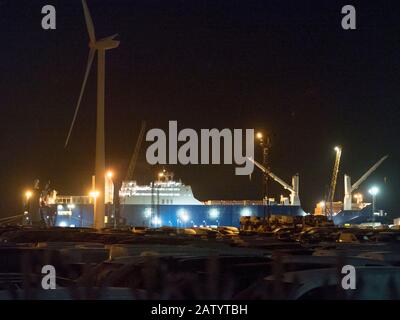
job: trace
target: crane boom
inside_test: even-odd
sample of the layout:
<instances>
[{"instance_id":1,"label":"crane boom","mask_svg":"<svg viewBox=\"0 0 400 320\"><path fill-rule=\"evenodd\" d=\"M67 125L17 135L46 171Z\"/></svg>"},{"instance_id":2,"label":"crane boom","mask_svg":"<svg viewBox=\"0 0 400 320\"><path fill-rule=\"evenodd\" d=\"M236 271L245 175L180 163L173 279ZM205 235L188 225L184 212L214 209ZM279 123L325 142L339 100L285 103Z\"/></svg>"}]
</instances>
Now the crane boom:
<instances>
[{"instance_id":1,"label":"crane boom","mask_svg":"<svg viewBox=\"0 0 400 320\"><path fill-rule=\"evenodd\" d=\"M388 155L386 155L383 157L370 168L360 179L351 186L351 192L355 191L361 184L362 183L378 168L384 160L385 161L388 157Z\"/></svg>"},{"instance_id":2,"label":"crane boom","mask_svg":"<svg viewBox=\"0 0 400 320\"><path fill-rule=\"evenodd\" d=\"M336 186L337 182L337 178L339 170L341 155L342 151L340 147L335 147L336 152L336 156L331 179L330 187L327 200L330 204L330 214L334 213L333 212L333 208L332 203L333 203ZM327 208L327 206L324 207Z\"/></svg>"},{"instance_id":3,"label":"crane boom","mask_svg":"<svg viewBox=\"0 0 400 320\"><path fill-rule=\"evenodd\" d=\"M133 176L136 164L141 146L143 139L145 131L146 126L146 122L142 121L141 125L141 129L136 143L135 148L130 161L127 173L125 179L125 181L129 181L133 179Z\"/></svg>"},{"instance_id":4,"label":"crane boom","mask_svg":"<svg viewBox=\"0 0 400 320\"><path fill-rule=\"evenodd\" d=\"M295 190L291 186L281 179L274 174L259 163L250 157L247 158L252 162L261 170L265 173L267 174L274 180L283 186L283 188L288 190L291 192L295 192Z\"/></svg>"}]
</instances>

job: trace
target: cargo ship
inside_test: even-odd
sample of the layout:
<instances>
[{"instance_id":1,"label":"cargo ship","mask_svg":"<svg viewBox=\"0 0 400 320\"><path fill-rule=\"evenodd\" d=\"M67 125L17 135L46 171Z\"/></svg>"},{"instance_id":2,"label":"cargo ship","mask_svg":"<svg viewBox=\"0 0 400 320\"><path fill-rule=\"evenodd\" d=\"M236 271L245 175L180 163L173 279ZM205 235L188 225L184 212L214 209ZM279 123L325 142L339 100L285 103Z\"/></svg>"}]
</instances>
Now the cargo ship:
<instances>
[{"instance_id":1,"label":"cargo ship","mask_svg":"<svg viewBox=\"0 0 400 320\"><path fill-rule=\"evenodd\" d=\"M303 216L307 215L300 205L290 205L285 198L279 204L272 201L254 200L218 200L200 201L194 197L191 186L175 180L173 173L165 171L158 174L158 180L146 185L141 185L134 181L124 181L119 191L119 212L116 212L116 207L111 195L113 186L106 178L106 224L112 224L117 215L123 224L131 226L158 227L164 226L179 227L220 226L234 226L239 227L241 217L257 217L264 218L271 215L290 216ZM54 202L57 209L57 216L55 220L55 225L66 227L88 227L93 225L93 199L89 196L62 196L57 195Z\"/></svg>"}]
</instances>

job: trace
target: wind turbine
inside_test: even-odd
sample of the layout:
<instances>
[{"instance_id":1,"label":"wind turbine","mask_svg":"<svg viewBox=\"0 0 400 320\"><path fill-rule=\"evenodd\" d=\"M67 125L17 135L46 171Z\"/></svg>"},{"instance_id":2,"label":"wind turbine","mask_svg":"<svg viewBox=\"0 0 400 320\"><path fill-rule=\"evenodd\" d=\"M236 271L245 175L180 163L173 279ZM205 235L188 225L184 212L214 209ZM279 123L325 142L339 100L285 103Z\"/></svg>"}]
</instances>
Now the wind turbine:
<instances>
[{"instance_id":1,"label":"wind turbine","mask_svg":"<svg viewBox=\"0 0 400 320\"><path fill-rule=\"evenodd\" d=\"M96 229L100 229L104 227L105 208L104 202L105 186L105 145L104 122L104 103L105 81L105 51L111 49L118 47L120 42L114 39L118 34L98 40L96 40L94 25L87 5L85 0L82 0L83 9L87 28L90 40L89 45L90 48L87 65L85 74L80 93L73 118L65 144L65 148L67 146L72 132L79 109L86 84L96 52L97 51L98 64L97 79L97 113L96 136L96 148L95 171L95 182L96 190L98 195L95 200L94 211L94 225Z\"/></svg>"}]
</instances>

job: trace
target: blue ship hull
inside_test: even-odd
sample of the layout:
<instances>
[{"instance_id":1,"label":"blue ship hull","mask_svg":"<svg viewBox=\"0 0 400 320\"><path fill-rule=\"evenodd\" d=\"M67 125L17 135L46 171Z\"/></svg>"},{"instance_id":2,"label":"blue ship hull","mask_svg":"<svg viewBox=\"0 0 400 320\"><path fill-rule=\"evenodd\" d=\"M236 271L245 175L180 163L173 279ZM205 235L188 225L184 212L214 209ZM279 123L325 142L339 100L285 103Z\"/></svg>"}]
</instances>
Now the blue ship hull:
<instances>
[{"instance_id":1,"label":"blue ship hull","mask_svg":"<svg viewBox=\"0 0 400 320\"><path fill-rule=\"evenodd\" d=\"M273 205L269 206L257 205L242 206L244 205L188 205L184 206L178 205L161 205L153 208L154 213L150 216L146 214L149 210L148 206L140 205L126 205L121 208L121 217L125 218L128 225L143 226L159 226L188 227L204 225L229 226L240 227L240 216L248 216L265 217L269 215L300 216L307 215L299 206L293 206Z\"/></svg>"},{"instance_id":2,"label":"blue ship hull","mask_svg":"<svg viewBox=\"0 0 400 320\"><path fill-rule=\"evenodd\" d=\"M374 222L380 222L383 224L389 223L388 219L384 216L377 216L373 215L372 211L372 207L370 205L360 210L343 210L338 213L333 217L333 221L335 225L341 226L347 224L357 225L358 224Z\"/></svg>"},{"instance_id":3,"label":"blue ship hull","mask_svg":"<svg viewBox=\"0 0 400 320\"><path fill-rule=\"evenodd\" d=\"M126 224L132 226L157 227L163 226L182 227L188 227L205 225L212 226L229 226L240 227L240 216L253 216L263 218L269 215L294 216L307 216L300 206L270 205L268 206L262 205L161 205L152 207L147 205L135 205L121 205L120 215ZM333 221L335 225L342 226L346 224L358 224L372 222L388 223L387 217L373 216L371 206L368 206L361 210L344 210L332 217ZM56 225L60 226L75 227L91 227L93 224L93 205L76 205L72 212L71 216L58 216L56 219ZM110 218L114 213L114 209L111 204L106 207L106 215Z\"/></svg>"},{"instance_id":4,"label":"blue ship hull","mask_svg":"<svg viewBox=\"0 0 400 320\"><path fill-rule=\"evenodd\" d=\"M263 205L250 205L246 206L242 205L161 205L152 207L147 205L121 205L120 211L120 215L127 225L134 226L159 227L161 226L184 227L188 227L204 225L215 226L229 226L240 227L240 216L253 216L262 218L271 215L294 216L303 216L307 215L300 206L272 205L267 206ZM76 227L89 227L93 225L93 205L76 205L72 212L71 216L58 216L56 220L56 225ZM114 211L112 206L106 206L106 213L110 218Z\"/></svg>"}]
</instances>

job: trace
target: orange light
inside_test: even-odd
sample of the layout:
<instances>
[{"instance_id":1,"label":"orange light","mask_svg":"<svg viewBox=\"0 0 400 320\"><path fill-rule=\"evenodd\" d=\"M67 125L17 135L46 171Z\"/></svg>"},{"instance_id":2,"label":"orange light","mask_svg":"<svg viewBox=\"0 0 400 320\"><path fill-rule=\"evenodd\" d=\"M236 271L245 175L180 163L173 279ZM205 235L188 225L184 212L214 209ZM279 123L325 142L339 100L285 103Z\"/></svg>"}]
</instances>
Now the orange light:
<instances>
[{"instance_id":1,"label":"orange light","mask_svg":"<svg viewBox=\"0 0 400 320\"><path fill-rule=\"evenodd\" d=\"M113 176L113 172L112 171L108 171L106 175L107 175L107 177L111 179Z\"/></svg>"},{"instance_id":2,"label":"orange light","mask_svg":"<svg viewBox=\"0 0 400 320\"><path fill-rule=\"evenodd\" d=\"M97 191L91 191L89 194L89 196L93 198L97 198L99 196L99 192Z\"/></svg>"},{"instance_id":3,"label":"orange light","mask_svg":"<svg viewBox=\"0 0 400 320\"><path fill-rule=\"evenodd\" d=\"M32 196L33 195L32 191L28 190L27 192L26 190L25 196L27 199L28 201Z\"/></svg>"},{"instance_id":4,"label":"orange light","mask_svg":"<svg viewBox=\"0 0 400 320\"><path fill-rule=\"evenodd\" d=\"M256 135L257 140L258 139L262 139L263 138L263 134L260 132L259 131Z\"/></svg>"}]
</instances>

